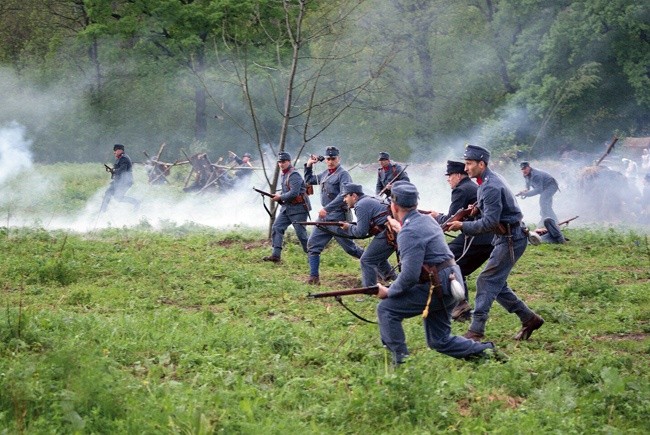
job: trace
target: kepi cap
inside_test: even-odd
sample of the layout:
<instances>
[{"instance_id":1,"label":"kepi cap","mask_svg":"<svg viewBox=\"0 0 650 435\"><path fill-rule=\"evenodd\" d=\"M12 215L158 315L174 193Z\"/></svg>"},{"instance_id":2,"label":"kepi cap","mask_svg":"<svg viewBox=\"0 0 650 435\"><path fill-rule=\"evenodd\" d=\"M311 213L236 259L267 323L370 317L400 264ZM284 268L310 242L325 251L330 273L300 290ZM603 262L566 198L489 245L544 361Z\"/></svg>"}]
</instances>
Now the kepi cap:
<instances>
[{"instance_id":1,"label":"kepi cap","mask_svg":"<svg viewBox=\"0 0 650 435\"><path fill-rule=\"evenodd\" d=\"M390 156L389 153L385 152L380 152L379 154L378 161L383 160L390 160Z\"/></svg>"},{"instance_id":2,"label":"kepi cap","mask_svg":"<svg viewBox=\"0 0 650 435\"><path fill-rule=\"evenodd\" d=\"M530 167L530 165L528 161L524 161L520 163L520 169L524 169L525 168Z\"/></svg>"},{"instance_id":3,"label":"kepi cap","mask_svg":"<svg viewBox=\"0 0 650 435\"><path fill-rule=\"evenodd\" d=\"M124 151L125 148L124 145L120 144L115 144L113 147L113 151L120 150Z\"/></svg>"},{"instance_id":4,"label":"kepi cap","mask_svg":"<svg viewBox=\"0 0 650 435\"><path fill-rule=\"evenodd\" d=\"M247 152L243 154L243 157L249 157L249 158L253 156L249 153Z\"/></svg>"},{"instance_id":5,"label":"kepi cap","mask_svg":"<svg viewBox=\"0 0 650 435\"><path fill-rule=\"evenodd\" d=\"M419 195L417 189L415 185L409 182L403 181L398 181L393 184L391 191L391 200L396 204L402 207L408 208L416 206L418 203Z\"/></svg>"},{"instance_id":6,"label":"kepi cap","mask_svg":"<svg viewBox=\"0 0 650 435\"><path fill-rule=\"evenodd\" d=\"M363 190L361 185L352 183L344 183L342 187L342 193L344 196L346 195L355 193L359 195L364 195Z\"/></svg>"},{"instance_id":7,"label":"kepi cap","mask_svg":"<svg viewBox=\"0 0 650 435\"><path fill-rule=\"evenodd\" d=\"M292 160L290 154L286 152L280 152L278 155L277 160L280 161L290 161Z\"/></svg>"},{"instance_id":8,"label":"kepi cap","mask_svg":"<svg viewBox=\"0 0 650 435\"><path fill-rule=\"evenodd\" d=\"M466 160L482 161L486 163L490 162L489 161L490 153L487 149L477 146L473 145L467 145L464 153L463 158Z\"/></svg>"},{"instance_id":9,"label":"kepi cap","mask_svg":"<svg viewBox=\"0 0 650 435\"><path fill-rule=\"evenodd\" d=\"M465 163L456 161L451 161L447 160L447 166L445 175L449 175L457 173L460 174L466 174L465 169Z\"/></svg>"},{"instance_id":10,"label":"kepi cap","mask_svg":"<svg viewBox=\"0 0 650 435\"><path fill-rule=\"evenodd\" d=\"M329 157L335 157L340 155L339 149L337 147L333 146L330 146L326 148L325 155Z\"/></svg>"}]
</instances>

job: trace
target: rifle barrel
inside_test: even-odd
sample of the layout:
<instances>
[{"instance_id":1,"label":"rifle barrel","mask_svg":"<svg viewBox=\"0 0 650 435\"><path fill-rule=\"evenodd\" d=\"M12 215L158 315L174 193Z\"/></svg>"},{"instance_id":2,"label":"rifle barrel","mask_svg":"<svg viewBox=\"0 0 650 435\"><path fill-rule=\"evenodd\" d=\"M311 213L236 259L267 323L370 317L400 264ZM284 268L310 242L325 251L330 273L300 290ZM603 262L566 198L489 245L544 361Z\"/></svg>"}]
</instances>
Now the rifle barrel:
<instances>
[{"instance_id":1,"label":"rifle barrel","mask_svg":"<svg viewBox=\"0 0 650 435\"><path fill-rule=\"evenodd\" d=\"M373 286L347 289L345 290L327 292L317 293L310 293L306 296L310 298L315 298L336 297L349 295L362 294L367 294L371 295L379 293L378 292L380 288L376 285Z\"/></svg>"}]
</instances>

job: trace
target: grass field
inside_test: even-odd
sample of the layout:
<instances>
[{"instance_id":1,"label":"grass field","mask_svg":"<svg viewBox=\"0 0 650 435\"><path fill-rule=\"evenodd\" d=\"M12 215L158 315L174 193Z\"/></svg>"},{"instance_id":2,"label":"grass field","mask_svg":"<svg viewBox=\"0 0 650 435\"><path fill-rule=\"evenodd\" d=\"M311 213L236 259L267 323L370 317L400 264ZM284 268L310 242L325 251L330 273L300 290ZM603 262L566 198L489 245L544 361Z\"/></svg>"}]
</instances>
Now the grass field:
<instances>
[{"instance_id":1,"label":"grass field","mask_svg":"<svg viewBox=\"0 0 650 435\"><path fill-rule=\"evenodd\" d=\"M510 285L548 321L528 342L517 343L511 338L519 327L517 319L495 304L486 334L511 357L505 365L494 361L468 362L446 357L426 348L420 319L404 322L413 356L406 366L395 371L379 341L377 327L359 322L333 301L307 300L306 259L294 238L289 238L280 267L259 261L270 250L262 232L224 232L188 225L155 232L137 228L104 230L85 234L4 227L0 233L3 308L0 317L0 425L5 433L282 433L429 433L433 432L570 433L648 433L650 401L648 365L650 350L650 248L647 235L630 232L569 230L569 245L529 247L511 277ZM358 284L358 264L335 245L323 254L321 290ZM348 301L361 314L373 318L376 298ZM454 324L454 331L462 335L468 324Z\"/></svg>"}]
</instances>

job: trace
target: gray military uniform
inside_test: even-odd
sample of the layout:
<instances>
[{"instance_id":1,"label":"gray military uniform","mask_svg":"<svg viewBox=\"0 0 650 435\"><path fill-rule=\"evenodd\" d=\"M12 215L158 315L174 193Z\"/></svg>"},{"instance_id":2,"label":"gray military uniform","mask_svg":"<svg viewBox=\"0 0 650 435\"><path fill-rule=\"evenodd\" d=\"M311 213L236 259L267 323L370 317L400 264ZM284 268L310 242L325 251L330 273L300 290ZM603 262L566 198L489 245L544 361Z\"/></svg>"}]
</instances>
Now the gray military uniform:
<instances>
[{"instance_id":1,"label":"gray military uniform","mask_svg":"<svg viewBox=\"0 0 650 435\"><path fill-rule=\"evenodd\" d=\"M388 289L388 297L378 304L377 311L382 342L393 354L394 362L401 363L409 354L402 325L403 319L421 315L428 299L430 283L420 283L422 264L439 265L453 259L453 255L447 245L441 228L434 220L413 210L404 219L401 230L397 236L398 249L400 254L401 270L397 278ZM451 312L457 302L451 294L449 276L453 273L460 278L460 267L451 263L438 271L442 289L442 301L434 296L431 301L428 315L424 321L426 339L429 347L447 355L458 358L465 358L480 354L483 350L494 348L492 343L480 343L463 337L451 335Z\"/></svg>"},{"instance_id":2,"label":"gray military uniform","mask_svg":"<svg viewBox=\"0 0 650 435\"><path fill-rule=\"evenodd\" d=\"M497 174L486 168L483 174L483 181L477 190L478 200L478 206L481 211L481 217L474 221L467 221L463 223L462 232L468 235L477 235L485 233L495 233L492 243L494 248L484 269L477 278L477 291L473 318L469 330L483 335L491 306L495 300L511 313L515 313L520 319L524 323L533 318L534 314L523 301L519 299L507 283L507 279L516 262L523 254L526 248L528 240L524 230L521 211L518 206L514 195L507 186L504 180ZM499 223L510 228L511 236L495 234ZM512 256L509 241L510 237L512 242Z\"/></svg>"},{"instance_id":3,"label":"gray military uniform","mask_svg":"<svg viewBox=\"0 0 650 435\"><path fill-rule=\"evenodd\" d=\"M294 229L304 251L307 252L307 246L308 236L305 226L293 223L300 221L307 221L311 207L309 199L306 193L306 185L301 175L290 165L288 170L282 173L281 180L281 192L280 199L283 203L272 227L272 234L271 234L273 249L272 255L280 259L283 242L284 234L289 225L293 224Z\"/></svg>"},{"instance_id":4,"label":"gray military uniform","mask_svg":"<svg viewBox=\"0 0 650 435\"><path fill-rule=\"evenodd\" d=\"M524 176L526 184L526 189L529 190L521 195L525 198L540 195L540 214L542 221L546 218L551 218L557 222L558 218L553 210L553 196L559 189L556 179L548 173L531 167L530 172L528 176Z\"/></svg>"}]
</instances>

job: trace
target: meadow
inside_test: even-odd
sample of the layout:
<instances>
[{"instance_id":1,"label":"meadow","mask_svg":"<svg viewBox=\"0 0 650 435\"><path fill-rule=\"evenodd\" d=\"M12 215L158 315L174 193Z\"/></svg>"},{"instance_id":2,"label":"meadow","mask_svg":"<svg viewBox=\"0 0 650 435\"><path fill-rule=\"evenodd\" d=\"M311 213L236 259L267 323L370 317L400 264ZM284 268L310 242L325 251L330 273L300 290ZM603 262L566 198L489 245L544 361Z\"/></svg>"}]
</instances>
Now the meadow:
<instances>
[{"instance_id":1,"label":"meadow","mask_svg":"<svg viewBox=\"0 0 650 435\"><path fill-rule=\"evenodd\" d=\"M293 433L649 433L650 411L650 236L642 230L607 228L568 228L569 244L530 246L512 273L509 285L547 321L526 343L512 340L520 322L495 303L486 333L509 357L508 362L456 360L426 348L420 318L404 321L412 358L396 370L380 343L377 327L355 319L333 300L308 300L307 261L293 233L289 231L281 265L259 261L271 251L264 230L246 229L221 230L194 224L170 224L155 232L144 222L135 226L83 232L8 226L0 227L0 288L0 433L152 433L206 434L217 433L284 434ZM322 291L359 285L358 262L332 244L322 256ZM59 193L72 199L44 202L74 208L86 198L94 183L69 183ZM349 306L372 320L377 298L348 298ZM454 323L455 334L465 333L468 323ZM473 299L475 278L468 279Z\"/></svg>"}]
</instances>

